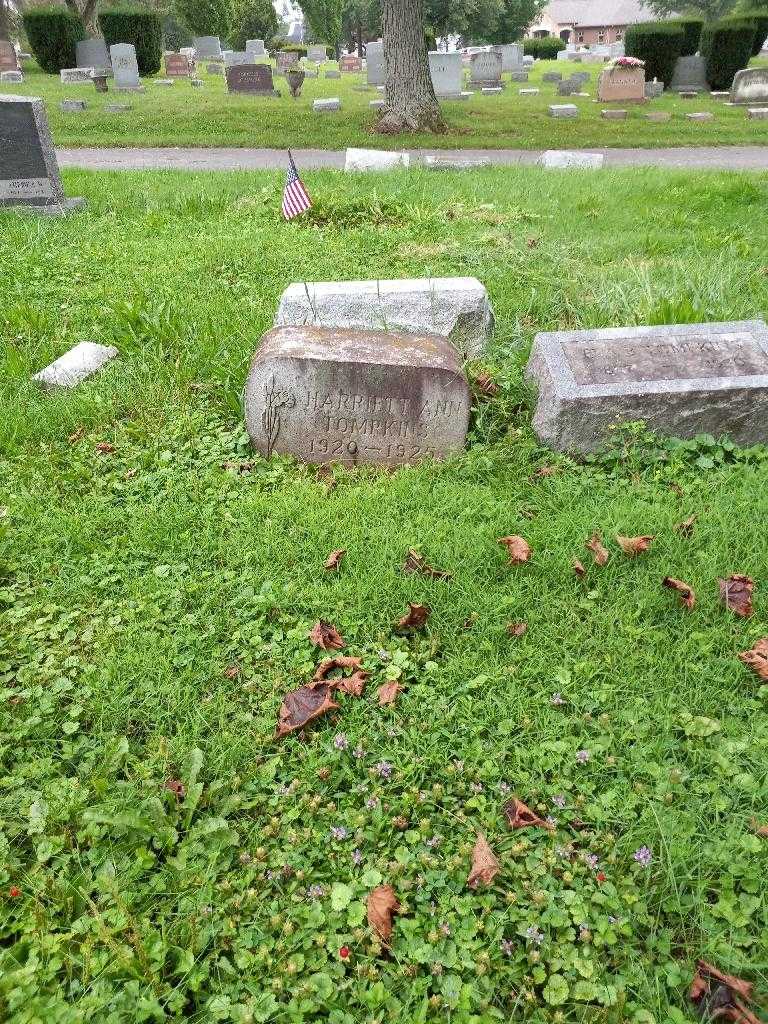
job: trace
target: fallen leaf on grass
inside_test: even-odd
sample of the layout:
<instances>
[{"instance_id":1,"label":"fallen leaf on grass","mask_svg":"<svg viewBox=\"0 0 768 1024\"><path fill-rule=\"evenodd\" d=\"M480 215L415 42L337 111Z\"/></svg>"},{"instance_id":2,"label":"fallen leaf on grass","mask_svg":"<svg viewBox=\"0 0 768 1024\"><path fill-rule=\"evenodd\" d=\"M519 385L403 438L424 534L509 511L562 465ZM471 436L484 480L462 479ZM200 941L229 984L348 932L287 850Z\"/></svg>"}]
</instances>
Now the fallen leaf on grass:
<instances>
[{"instance_id":1,"label":"fallen leaf on grass","mask_svg":"<svg viewBox=\"0 0 768 1024\"><path fill-rule=\"evenodd\" d=\"M381 885L370 891L367 902L367 918L369 926L373 928L384 946L388 946L392 934L393 926L392 917L400 911L400 904L391 885Z\"/></svg>"},{"instance_id":2,"label":"fallen leaf on grass","mask_svg":"<svg viewBox=\"0 0 768 1024\"><path fill-rule=\"evenodd\" d=\"M85 434L85 428L83 425L79 425L73 433L68 436L68 443L73 444L80 440Z\"/></svg>"},{"instance_id":3,"label":"fallen leaf on grass","mask_svg":"<svg viewBox=\"0 0 768 1024\"><path fill-rule=\"evenodd\" d=\"M558 472L557 467L549 465L545 465L538 468L532 475L531 479L541 478L545 478L553 476Z\"/></svg>"},{"instance_id":4,"label":"fallen leaf on grass","mask_svg":"<svg viewBox=\"0 0 768 1024\"><path fill-rule=\"evenodd\" d=\"M175 797L180 800L184 798L185 794L185 786L180 780L174 779L167 779L164 784L164 789L174 794Z\"/></svg>"},{"instance_id":5,"label":"fallen leaf on grass","mask_svg":"<svg viewBox=\"0 0 768 1024\"><path fill-rule=\"evenodd\" d=\"M768 839L768 824L761 824L754 816L750 821L750 827L755 835L759 837Z\"/></svg>"},{"instance_id":6,"label":"fallen leaf on grass","mask_svg":"<svg viewBox=\"0 0 768 1024\"><path fill-rule=\"evenodd\" d=\"M346 549L339 549L331 552L326 560L324 564L324 569L329 570L335 570L339 568L342 559L346 553Z\"/></svg>"},{"instance_id":7,"label":"fallen leaf on grass","mask_svg":"<svg viewBox=\"0 0 768 1024\"><path fill-rule=\"evenodd\" d=\"M696 600L695 593L691 587L683 581L667 576L662 581L663 586L673 590L677 591L684 606L690 610L694 607Z\"/></svg>"},{"instance_id":8,"label":"fallen leaf on grass","mask_svg":"<svg viewBox=\"0 0 768 1024\"><path fill-rule=\"evenodd\" d=\"M475 625L479 618L479 614L476 612L472 612L468 618L462 623L462 629L471 629Z\"/></svg>"},{"instance_id":9,"label":"fallen leaf on grass","mask_svg":"<svg viewBox=\"0 0 768 1024\"><path fill-rule=\"evenodd\" d=\"M365 683L371 673L361 668L362 662L361 657L345 656L336 656L322 661L318 666L311 681L308 686L313 689L326 684L332 689L337 689L350 695L358 697L362 695ZM331 672L337 669L354 669L352 675L329 678Z\"/></svg>"},{"instance_id":10,"label":"fallen leaf on grass","mask_svg":"<svg viewBox=\"0 0 768 1024\"><path fill-rule=\"evenodd\" d=\"M726 607L737 615L745 618L751 616L753 612L752 601L752 594L754 587L754 581L746 575L732 574L726 579L719 579L720 596Z\"/></svg>"},{"instance_id":11,"label":"fallen leaf on grass","mask_svg":"<svg viewBox=\"0 0 768 1024\"><path fill-rule=\"evenodd\" d=\"M634 557L648 550L650 543L654 540L654 536L650 535L646 535L634 537L625 537L620 535L616 535L616 540L624 553L628 557Z\"/></svg>"},{"instance_id":12,"label":"fallen leaf on grass","mask_svg":"<svg viewBox=\"0 0 768 1024\"><path fill-rule=\"evenodd\" d=\"M768 681L768 638L761 638L755 642L754 646L749 650L742 652L737 655L740 661L755 672L763 681Z\"/></svg>"},{"instance_id":13,"label":"fallen leaf on grass","mask_svg":"<svg viewBox=\"0 0 768 1024\"><path fill-rule=\"evenodd\" d=\"M414 549L409 549L405 562L403 566L403 571L411 573L418 573L432 578L448 580L452 578L452 573L442 570L438 570L427 564L423 556Z\"/></svg>"},{"instance_id":14,"label":"fallen leaf on grass","mask_svg":"<svg viewBox=\"0 0 768 1024\"><path fill-rule=\"evenodd\" d=\"M578 578L584 578L586 575L586 570L582 562L577 559L573 559L573 570L575 574Z\"/></svg>"},{"instance_id":15,"label":"fallen leaf on grass","mask_svg":"<svg viewBox=\"0 0 768 1024\"><path fill-rule=\"evenodd\" d=\"M115 452L115 448L114 444L107 442L101 442L96 445L95 449L98 453L105 454L110 454Z\"/></svg>"},{"instance_id":16,"label":"fallen leaf on grass","mask_svg":"<svg viewBox=\"0 0 768 1024\"><path fill-rule=\"evenodd\" d=\"M601 536L599 532L595 532L589 540L585 542L586 548L591 551L595 564L602 566L606 564L609 558L609 553L603 544Z\"/></svg>"},{"instance_id":17,"label":"fallen leaf on grass","mask_svg":"<svg viewBox=\"0 0 768 1024\"><path fill-rule=\"evenodd\" d=\"M689 538L693 535L695 522L697 518L697 514L693 514L674 526L674 530L684 537Z\"/></svg>"},{"instance_id":18,"label":"fallen leaf on grass","mask_svg":"<svg viewBox=\"0 0 768 1024\"><path fill-rule=\"evenodd\" d=\"M487 397L493 397L499 393L499 386L493 378L487 373L480 373L475 379L475 385L478 391Z\"/></svg>"},{"instance_id":19,"label":"fallen leaf on grass","mask_svg":"<svg viewBox=\"0 0 768 1024\"><path fill-rule=\"evenodd\" d=\"M331 698L331 688L329 684L315 685L303 685L285 695L279 711L279 719L276 731L276 737L280 738L290 733L301 729L311 721L331 710L339 709L339 705Z\"/></svg>"},{"instance_id":20,"label":"fallen leaf on grass","mask_svg":"<svg viewBox=\"0 0 768 1024\"><path fill-rule=\"evenodd\" d=\"M224 672L225 677L231 680L238 678L240 673L240 669L238 665L233 665L228 667Z\"/></svg>"},{"instance_id":21,"label":"fallen leaf on grass","mask_svg":"<svg viewBox=\"0 0 768 1024\"><path fill-rule=\"evenodd\" d=\"M408 601L409 610L406 615L399 619L396 627L401 630L414 630L422 628L425 624L430 614L430 607L427 605L415 604Z\"/></svg>"},{"instance_id":22,"label":"fallen leaf on grass","mask_svg":"<svg viewBox=\"0 0 768 1024\"><path fill-rule=\"evenodd\" d=\"M553 825L538 816L526 805L516 797L512 797L504 806L503 810L508 823L511 828L516 829L528 827L539 827L551 831L555 828Z\"/></svg>"},{"instance_id":23,"label":"fallen leaf on grass","mask_svg":"<svg viewBox=\"0 0 768 1024\"><path fill-rule=\"evenodd\" d=\"M527 630L527 623L523 622L519 622L517 623L508 623L505 630L510 637L521 637Z\"/></svg>"},{"instance_id":24,"label":"fallen leaf on grass","mask_svg":"<svg viewBox=\"0 0 768 1024\"><path fill-rule=\"evenodd\" d=\"M323 620L319 620L313 627L309 634L309 639L314 645L326 650L337 650L344 647L345 643L342 637L333 625Z\"/></svg>"},{"instance_id":25,"label":"fallen leaf on grass","mask_svg":"<svg viewBox=\"0 0 768 1024\"><path fill-rule=\"evenodd\" d=\"M469 887L475 889L481 881L486 886L492 884L501 867L485 837L482 833L478 833L477 839L473 849L471 869L467 881Z\"/></svg>"},{"instance_id":26,"label":"fallen leaf on grass","mask_svg":"<svg viewBox=\"0 0 768 1024\"><path fill-rule=\"evenodd\" d=\"M506 547L509 558L509 564L515 565L527 562L532 557L532 549L522 536L514 535L510 536L499 538L497 542Z\"/></svg>"},{"instance_id":27,"label":"fallen leaf on grass","mask_svg":"<svg viewBox=\"0 0 768 1024\"><path fill-rule=\"evenodd\" d=\"M708 1020L722 1019L738 1024L760 1024L760 1020L744 1003L752 1001L753 985L743 979L723 973L709 963L699 959L696 965L697 969L689 990L689 997L696 1006L702 1018Z\"/></svg>"},{"instance_id":28,"label":"fallen leaf on grass","mask_svg":"<svg viewBox=\"0 0 768 1024\"><path fill-rule=\"evenodd\" d=\"M377 692L378 702L380 706L384 706L393 704L397 696L404 689L397 681L388 681L380 686Z\"/></svg>"}]
</instances>

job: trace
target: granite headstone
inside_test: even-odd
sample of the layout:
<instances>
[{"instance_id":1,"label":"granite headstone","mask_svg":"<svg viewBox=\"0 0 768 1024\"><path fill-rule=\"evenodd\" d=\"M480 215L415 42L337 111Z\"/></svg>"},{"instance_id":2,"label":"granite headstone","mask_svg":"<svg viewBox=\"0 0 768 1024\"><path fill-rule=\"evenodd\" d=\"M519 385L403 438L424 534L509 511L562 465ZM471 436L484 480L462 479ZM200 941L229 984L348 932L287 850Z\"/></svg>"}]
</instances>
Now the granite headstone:
<instances>
[{"instance_id":1,"label":"granite headstone","mask_svg":"<svg viewBox=\"0 0 768 1024\"><path fill-rule=\"evenodd\" d=\"M193 37L193 43L196 55L199 59L208 60L216 58L221 59L223 58L220 40L218 36Z\"/></svg>"},{"instance_id":2,"label":"granite headstone","mask_svg":"<svg viewBox=\"0 0 768 1024\"><path fill-rule=\"evenodd\" d=\"M370 41L366 46L366 58L367 84L371 86L385 85L384 53L383 46L383 41Z\"/></svg>"},{"instance_id":3,"label":"granite headstone","mask_svg":"<svg viewBox=\"0 0 768 1024\"><path fill-rule=\"evenodd\" d=\"M189 59L186 55L179 53L171 53L165 55L164 60L166 76L170 78L178 78L189 77L191 68Z\"/></svg>"},{"instance_id":4,"label":"granite headstone","mask_svg":"<svg viewBox=\"0 0 768 1024\"><path fill-rule=\"evenodd\" d=\"M688 92L707 91L708 87L706 79L706 60L700 54L678 57L673 72L672 80L668 87L670 92Z\"/></svg>"},{"instance_id":5,"label":"granite headstone","mask_svg":"<svg viewBox=\"0 0 768 1024\"><path fill-rule=\"evenodd\" d=\"M470 62L470 86L496 88L501 86L502 60L500 53L492 51L484 51L472 55Z\"/></svg>"},{"instance_id":6,"label":"granite headstone","mask_svg":"<svg viewBox=\"0 0 768 1024\"><path fill-rule=\"evenodd\" d=\"M18 61L15 48L12 43L6 40L0 40L0 71L14 71L19 70Z\"/></svg>"},{"instance_id":7,"label":"granite headstone","mask_svg":"<svg viewBox=\"0 0 768 1024\"><path fill-rule=\"evenodd\" d=\"M450 53L430 51L428 55L430 73L435 93L438 99L460 98L462 93L462 70L461 54L457 52Z\"/></svg>"},{"instance_id":8,"label":"granite headstone","mask_svg":"<svg viewBox=\"0 0 768 1024\"><path fill-rule=\"evenodd\" d=\"M266 53L263 39L250 39L246 41L246 51L253 56L264 56Z\"/></svg>"},{"instance_id":9,"label":"granite headstone","mask_svg":"<svg viewBox=\"0 0 768 1024\"><path fill-rule=\"evenodd\" d=\"M105 39L96 37L83 40L76 42L76 64L78 68L106 68L110 66L110 59Z\"/></svg>"},{"instance_id":10,"label":"granite headstone","mask_svg":"<svg viewBox=\"0 0 768 1024\"><path fill-rule=\"evenodd\" d=\"M110 46L110 55L114 76L114 85L118 89L138 90L140 86L139 73L134 44L119 43Z\"/></svg>"},{"instance_id":11,"label":"granite headstone","mask_svg":"<svg viewBox=\"0 0 768 1024\"><path fill-rule=\"evenodd\" d=\"M747 105L768 102L768 67L761 68L755 67L737 71L734 77L730 93L730 103L738 105Z\"/></svg>"},{"instance_id":12,"label":"granite headstone","mask_svg":"<svg viewBox=\"0 0 768 1024\"><path fill-rule=\"evenodd\" d=\"M280 93L274 88L272 69L269 64L252 64L248 65L235 65L226 69L226 80L228 93L241 93L265 97L279 97Z\"/></svg>"},{"instance_id":13,"label":"granite headstone","mask_svg":"<svg viewBox=\"0 0 768 1024\"><path fill-rule=\"evenodd\" d=\"M362 62L359 56L348 54L341 57L339 61L339 68L342 73L359 73L362 69ZM326 77L328 77L328 72L326 72Z\"/></svg>"}]
</instances>

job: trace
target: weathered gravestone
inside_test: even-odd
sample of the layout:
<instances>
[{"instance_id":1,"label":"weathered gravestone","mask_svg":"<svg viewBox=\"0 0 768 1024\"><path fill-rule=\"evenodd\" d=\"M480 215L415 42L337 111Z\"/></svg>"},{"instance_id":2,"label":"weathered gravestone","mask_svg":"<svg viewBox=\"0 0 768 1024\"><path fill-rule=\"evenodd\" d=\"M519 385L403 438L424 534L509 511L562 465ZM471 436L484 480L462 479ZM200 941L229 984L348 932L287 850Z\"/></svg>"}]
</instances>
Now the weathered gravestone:
<instances>
[{"instance_id":1,"label":"weathered gravestone","mask_svg":"<svg viewBox=\"0 0 768 1024\"><path fill-rule=\"evenodd\" d=\"M548 106L548 115L557 119L568 119L577 118L579 111L577 106L573 104L556 104Z\"/></svg>"},{"instance_id":2,"label":"weathered gravestone","mask_svg":"<svg viewBox=\"0 0 768 1024\"><path fill-rule=\"evenodd\" d=\"M568 169L572 168L587 169L601 169L604 162L604 154L576 151L562 151L550 150L543 153L538 161L541 166L550 169Z\"/></svg>"},{"instance_id":3,"label":"weathered gravestone","mask_svg":"<svg viewBox=\"0 0 768 1024\"><path fill-rule=\"evenodd\" d=\"M220 40L218 36L193 37L193 43L196 55L198 59L208 60L216 58L221 59L223 58Z\"/></svg>"},{"instance_id":4,"label":"weathered gravestone","mask_svg":"<svg viewBox=\"0 0 768 1024\"><path fill-rule=\"evenodd\" d=\"M347 73L359 73L362 69L362 62L359 56L353 55L344 55L340 58L339 65L340 72ZM329 77L329 72L326 72L326 77Z\"/></svg>"},{"instance_id":5,"label":"weathered gravestone","mask_svg":"<svg viewBox=\"0 0 768 1024\"><path fill-rule=\"evenodd\" d=\"M313 101L313 111L318 112L331 112L341 110L341 100L337 97L332 97L330 98L318 98Z\"/></svg>"},{"instance_id":6,"label":"weathered gravestone","mask_svg":"<svg viewBox=\"0 0 768 1024\"><path fill-rule=\"evenodd\" d=\"M0 94L0 207L20 206L47 215L60 215L85 205L85 200L80 198L66 199L61 183L57 161L42 99Z\"/></svg>"},{"instance_id":7,"label":"weathered gravestone","mask_svg":"<svg viewBox=\"0 0 768 1024\"><path fill-rule=\"evenodd\" d=\"M521 71L523 66L523 45L520 43L511 43L507 44L499 45L493 47L493 51L499 54L502 59L502 71L506 72Z\"/></svg>"},{"instance_id":8,"label":"weathered gravestone","mask_svg":"<svg viewBox=\"0 0 768 1024\"><path fill-rule=\"evenodd\" d=\"M250 39L246 41L246 51L253 56L264 56L266 52L263 39Z\"/></svg>"},{"instance_id":9,"label":"weathered gravestone","mask_svg":"<svg viewBox=\"0 0 768 1024\"><path fill-rule=\"evenodd\" d=\"M734 104L745 105L756 103L768 102L768 68L749 68L737 71L734 77L730 93L730 102Z\"/></svg>"},{"instance_id":10,"label":"weathered gravestone","mask_svg":"<svg viewBox=\"0 0 768 1024\"><path fill-rule=\"evenodd\" d=\"M323 63L327 58L327 54L326 47L321 45L309 45L307 52L307 60L316 63Z\"/></svg>"},{"instance_id":11,"label":"weathered gravestone","mask_svg":"<svg viewBox=\"0 0 768 1024\"><path fill-rule=\"evenodd\" d=\"M59 105L62 112L69 113L81 112L87 109L87 104L85 100L62 100Z\"/></svg>"},{"instance_id":12,"label":"weathered gravestone","mask_svg":"<svg viewBox=\"0 0 768 1024\"><path fill-rule=\"evenodd\" d=\"M430 73L434 90L438 99L462 98L462 67L461 56L460 52L448 53L430 51L428 55Z\"/></svg>"},{"instance_id":13,"label":"weathered gravestone","mask_svg":"<svg viewBox=\"0 0 768 1024\"><path fill-rule=\"evenodd\" d=\"M189 77L191 68L189 59L186 55L179 53L166 54L164 58L166 76L170 78L178 78Z\"/></svg>"},{"instance_id":14,"label":"weathered gravestone","mask_svg":"<svg viewBox=\"0 0 768 1024\"><path fill-rule=\"evenodd\" d=\"M137 90L141 89L135 47L131 44L120 43L110 46L110 55L114 76L115 87L120 90Z\"/></svg>"},{"instance_id":15,"label":"weathered gravestone","mask_svg":"<svg viewBox=\"0 0 768 1024\"><path fill-rule=\"evenodd\" d=\"M370 42L366 45L366 60L367 82L368 86L377 86L385 84L384 54L383 47L383 42L379 40Z\"/></svg>"},{"instance_id":16,"label":"weathered gravestone","mask_svg":"<svg viewBox=\"0 0 768 1024\"><path fill-rule=\"evenodd\" d=\"M663 95L665 86L664 83L655 79L651 82L646 82L644 88L644 94L646 99L654 99L659 98Z\"/></svg>"},{"instance_id":17,"label":"weathered gravestone","mask_svg":"<svg viewBox=\"0 0 768 1024\"><path fill-rule=\"evenodd\" d=\"M91 72L92 68L88 67L80 67L69 69L60 69L60 80L61 84L69 85L90 84L91 78Z\"/></svg>"},{"instance_id":18,"label":"weathered gravestone","mask_svg":"<svg viewBox=\"0 0 768 1024\"><path fill-rule=\"evenodd\" d=\"M220 75L224 74L222 65L217 63L206 64L206 70L208 74L213 75Z\"/></svg>"},{"instance_id":19,"label":"weathered gravestone","mask_svg":"<svg viewBox=\"0 0 768 1024\"><path fill-rule=\"evenodd\" d=\"M225 68L244 65L249 65L254 63L253 59L253 55L246 51L227 51L224 55L224 62Z\"/></svg>"},{"instance_id":20,"label":"weathered gravestone","mask_svg":"<svg viewBox=\"0 0 768 1024\"><path fill-rule=\"evenodd\" d=\"M600 102L616 101L621 102L645 102L645 72L643 67L627 67L617 66L603 70L598 77L598 86L597 97Z\"/></svg>"},{"instance_id":21,"label":"weathered gravestone","mask_svg":"<svg viewBox=\"0 0 768 1024\"><path fill-rule=\"evenodd\" d=\"M406 152L392 152L348 147L345 152L345 173L386 172L401 169L407 169L410 165L410 154Z\"/></svg>"},{"instance_id":22,"label":"weathered gravestone","mask_svg":"<svg viewBox=\"0 0 768 1024\"><path fill-rule=\"evenodd\" d=\"M105 40L101 38L90 38L76 42L76 67L85 69L98 68L106 68L110 66L110 59Z\"/></svg>"},{"instance_id":23,"label":"weathered gravestone","mask_svg":"<svg viewBox=\"0 0 768 1024\"><path fill-rule=\"evenodd\" d=\"M672 80L668 88L671 92L689 92L705 91L709 88L706 79L706 59L699 55L678 57L675 65Z\"/></svg>"},{"instance_id":24,"label":"weathered gravestone","mask_svg":"<svg viewBox=\"0 0 768 1024\"><path fill-rule=\"evenodd\" d=\"M0 84L6 83L11 84L23 84L25 78L21 70L10 70L8 71L0 71Z\"/></svg>"},{"instance_id":25,"label":"weathered gravestone","mask_svg":"<svg viewBox=\"0 0 768 1024\"><path fill-rule=\"evenodd\" d=\"M12 43L6 40L0 40L0 71L17 71L19 68L16 51Z\"/></svg>"},{"instance_id":26,"label":"weathered gravestone","mask_svg":"<svg viewBox=\"0 0 768 1024\"><path fill-rule=\"evenodd\" d=\"M563 77L562 72L545 72L542 77L542 81L546 83L556 83L561 81Z\"/></svg>"},{"instance_id":27,"label":"weathered gravestone","mask_svg":"<svg viewBox=\"0 0 768 1024\"><path fill-rule=\"evenodd\" d=\"M532 425L541 441L560 451L572 450L584 453L599 449L610 437L611 428L622 422L641 420L658 433L687 439L703 432L718 437L727 433L739 446L768 442L768 328L762 320L741 322L617 328L590 331L543 333L536 335L526 373L540 391Z\"/></svg>"},{"instance_id":28,"label":"weathered gravestone","mask_svg":"<svg viewBox=\"0 0 768 1024\"><path fill-rule=\"evenodd\" d=\"M470 86L496 88L501 87L502 61L501 55L493 51L483 51L472 56L470 63Z\"/></svg>"},{"instance_id":29,"label":"weathered gravestone","mask_svg":"<svg viewBox=\"0 0 768 1024\"><path fill-rule=\"evenodd\" d=\"M276 60L276 68L278 74L283 74L296 63L298 63L298 58L297 54L289 51L281 51L277 53Z\"/></svg>"},{"instance_id":30,"label":"weathered gravestone","mask_svg":"<svg viewBox=\"0 0 768 1024\"><path fill-rule=\"evenodd\" d=\"M307 283L292 283L283 292L275 321L275 325L306 325L373 330L390 330L436 334L448 339L461 353L476 356L485 351L493 331L494 317L487 290L477 278L466 277Z\"/></svg>"},{"instance_id":31,"label":"weathered gravestone","mask_svg":"<svg viewBox=\"0 0 768 1024\"><path fill-rule=\"evenodd\" d=\"M274 88L272 70L271 66L267 64L252 64L248 65L235 65L226 69L226 80L228 93L241 93L265 97L279 97L280 93Z\"/></svg>"},{"instance_id":32,"label":"weathered gravestone","mask_svg":"<svg viewBox=\"0 0 768 1024\"><path fill-rule=\"evenodd\" d=\"M444 456L464 447L469 420L470 396L458 355L444 337L428 334L404 334L393 332L301 327L278 327L266 333L253 360L244 392L246 425L253 444L263 455L290 454L309 463L375 464L396 466Z\"/></svg>"}]
</instances>

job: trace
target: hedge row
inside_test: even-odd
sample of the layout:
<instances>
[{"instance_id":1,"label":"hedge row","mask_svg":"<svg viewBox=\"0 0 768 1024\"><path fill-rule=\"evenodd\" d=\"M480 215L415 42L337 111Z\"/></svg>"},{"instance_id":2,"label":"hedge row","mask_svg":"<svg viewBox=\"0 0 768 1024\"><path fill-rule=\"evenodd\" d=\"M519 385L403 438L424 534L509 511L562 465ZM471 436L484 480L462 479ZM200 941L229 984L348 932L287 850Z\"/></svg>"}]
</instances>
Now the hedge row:
<instances>
[{"instance_id":1,"label":"hedge row","mask_svg":"<svg viewBox=\"0 0 768 1024\"><path fill-rule=\"evenodd\" d=\"M72 68L76 66L76 43L86 37L81 19L65 6L32 8L24 12L23 19L24 29L32 52L41 69L49 74L55 74L64 68Z\"/></svg>"},{"instance_id":2,"label":"hedge row","mask_svg":"<svg viewBox=\"0 0 768 1024\"><path fill-rule=\"evenodd\" d=\"M687 56L697 54L699 47L699 43L702 30L705 23L703 18L685 17L672 19L666 22L683 28L685 34L683 45L681 52L681 56Z\"/></svg>"},{"instance_id":3,"label":"hedge row","mask_svg":"<svg viewBox=\"0 0 768 1024\"><path fill-rule=\"evenodd\" d=\"M626 54L644 61L646 80L658 79L668 86L671 81L677 59L681 56L686 41L686 31L681 25L668 22L651 22L628 26L625 36L625 50Z\"/></svg>"},{"instance_id":4,"label":"hedge row","mask_svg":"<svg viewBox=\"0 0 768 1024\"><path fill-rule=\"evenodd\" d=\"M140 75L152 75L160 71L163 45L161 16L154 11L146 8L115 7L102 10L99 15L99 21L107 46L122 43L133 44L136 50L136 58Z\"/></svg>"},{"instance_id":5,"label":"hedge row","mask_svg":"<svg viewBox=\"0 0 768 1024\"><path fill-rule=\"evenodd\" d=\"M558 53L566 48L566 43L558 37L549 36L542 38L523 39L524 54L528 55L541 59L555 59Z\"/></svg>"},{"instance_id":6,"label":"hedge row","mask_svg":"<svg viewBox=\"0 0 768 1024\"><path fill-rule=\"evenodd\" d=\"M719 22L705 26L701 36L700 50L706 61L706 77L711 89L718 91L730 89L735 73L747 66L751 58L757 26L755 22L750 20L725 19Z\"/></svg>"}]
</instances>

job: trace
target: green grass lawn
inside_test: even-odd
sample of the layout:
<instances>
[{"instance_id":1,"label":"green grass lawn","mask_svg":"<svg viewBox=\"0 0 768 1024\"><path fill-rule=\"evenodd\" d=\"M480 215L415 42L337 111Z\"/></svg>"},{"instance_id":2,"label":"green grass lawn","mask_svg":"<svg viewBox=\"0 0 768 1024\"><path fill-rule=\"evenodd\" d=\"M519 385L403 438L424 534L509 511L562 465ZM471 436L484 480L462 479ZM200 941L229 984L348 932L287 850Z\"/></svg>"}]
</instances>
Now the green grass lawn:
<instances>
[{"instance_id":1,"label":"green grass lawn","mask_svg":"<svg viewBox=\"0 0 768 1024\"><path fill-rule=\"evenodd\" d=\"M286 225L278 219L282 174L65 174L68 194L88 197L89 211L56 222L0 215L0 483L0 679L0 1019L11 1024L132 1024L137 1021L331 1022L440 1021L479 1024L515 1019L683 1024L696 1018L686 994L697 955L750 979L768 997L768 841L753 834L751 819L768 822L766 687L735 658L767 632L768 468L765 448L740 453L706 438L677 449L634 436L603 461L584 466L541 449L532 433L522 367L537 329L763 317L768 307L768 177L645 170L558 174L532 169L379 176L306 175L317 202L312 217ZM392 472L336 470L331 481L287 459L255 459L244 433L240 394L249 360L290 280L471 273L487 284L498 318L488 366L501 387L494 400L477 399L467 451L450 461ZM371 674L365 693L299 736L272 740L282 695L310 677L321 653L306 638L318 618L332 622ZM39 395L29 375L84 338L117 345L121 359L71 394ZM366 925L365 899L377 884L391 884L402 904L387 957ZM739 620L719 603L717 578L736 572L756 578L755 617ZM465 885L477 831L484 831L503 868L488 890ZM512 793L556 822L556 832L507 830L501 808ZM392 628L411 600L432 606L426 631L403 637ZM454 576L447 582L401 572L409 546ZM535 550L531 563L513 569L496 538L521 533ZM690 613L660 584L666 574L688 581L699 597ZM613 534L656 536L647 555L626 560ZM594 566L583 542L599 529L612 553L605 568ZM379 708L375 690L388 679L404 685L393 707ZM348 550L337 574L322 568L334 548ZM689 539L673 528L692 514L699 518ZM585 581L573 576L573 557L588 565ZM529 628L513 639L505 627L520 621Z\"/></svg>"},{"instance_id":2,"label":"green grass lawn","mask_svg":"<svg viewBox=\"0 0 768 1024\"><path fill-rule=\"evenodd\" d=\"M45 75L27 66L25 85L12 87L13 92L44 97L55 140L59 146L211 146L343 148L347 146L528 149L601 146L640 147L768 143L768 121L748 121L745 107L730 108L706 95L685 101L671 94L651 103L632 106L626 122L602 121L601 109L622 104L602 104L595 100L599 67L558 62L538 62L527 85L542 88L538 97L520 97L518 90L527 86L509 82L501 96L474 95L470 100L443 103L449 130L445 135L378 136L373 130L377 113L368 105L380 92L355 90L365 79L355 74L337 80L307 79L300 98L292 101L284 81L275 79L283 98L270 100L227 94L223 76L208 76L202 64L203 89L194 89L183 79L170 87L157 86L148 78L146 94L96 94L91 84L62 86L56 76ZM540 82L543 72L555 69L567 75L572 70L588 70L593 77L586 89L591 98L560 98L554 85ZM554 120L547 115L548 104L574 102L580 109L578 120ZM340 96L343 110L321 115L312 111L313 98ZM84 113L61 113L58 102L66 98L85 98L90 105ZM716 121L704 123L688 122L684 114L695 111L713 111ZM132 103L132 111L121 114L104 113L104 105L117 100ZM648 110L669 111L673 118L660 124L644 120Z\"/></svg>"}]
</instances>

